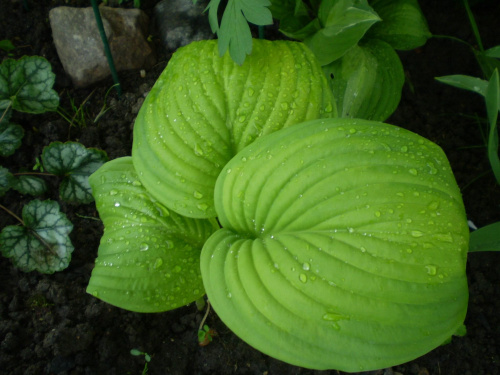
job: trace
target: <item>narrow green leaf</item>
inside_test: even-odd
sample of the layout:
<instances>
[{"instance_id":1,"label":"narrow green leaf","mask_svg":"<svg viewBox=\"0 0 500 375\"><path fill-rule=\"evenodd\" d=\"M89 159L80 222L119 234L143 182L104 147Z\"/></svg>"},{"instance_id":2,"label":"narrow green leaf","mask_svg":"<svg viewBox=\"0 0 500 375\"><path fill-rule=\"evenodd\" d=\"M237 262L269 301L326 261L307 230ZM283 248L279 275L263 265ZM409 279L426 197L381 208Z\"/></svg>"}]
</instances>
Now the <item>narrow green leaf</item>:
<instances>
[{"instance_id":1,"label":"narrow green leaf","mask_svg":"<svg viewBox=\"0 0 500 375\"><path fill-rule=\"evenodd\" d=\"M46 172L64 177L60 186L60 195L62 199L70 202L83 203L89 203L93 201L91 190L88 181L88 177L107 161L107 156L104 151L91 148L86 148L82 144L74 142L68 142L64 143L58 142L52 142L50 145L45 147L42 153L42 162Z\"/></svg>"},{"instance_id":2,"label":"narrow green leaf","mask_svg":"<svg viewBox=\"0 0 500 375\"><path fill-rule=\"evenodd\" d=\"M208 297L217 314L230 329L251 345L269 355L298 366L316 369L336 369L349 372L366 371L389 367L414 359L439 346L464 323L468 299L466 265L469 232L461 195L444 152L435 144L409 131L386 124L356 119L326 119L302 123L260 138L240 152L222 171L215 187L216 210L223 229L218 230L206 242L201 255L201 270Z\"/></svg>"},{"instance_id":3,"label":"narrow green leaf","mask_svg":"<svg viewBox=\"0 0 500 375\"><path fill-rule=\"evenodd\" d=\"M33 196L37 196L42 194L47 191L48 188L46 182L41 178L35 176L25 175L17 176L13 185L14 189L22 194L28 194Z\"/></svg>"},{"instance_id":4,"label":"narrow green leaf","mask_svg":"<svg viewBox=\"0 0 500 375\"><path fill-rule=\"evenodd\" d=\"M374 0L369 2L383 21L373 26L369 32L370 37L381 39L388 43L394 48L400 50L410 50L424 45L428 39L432 36L428 28L426 20L421 10L417 0Z\"/></svg>"},{"instance_id":5,"label":"narrow green leaf","mask_svg":"<svg viewBox=\"0 0 500 375\"><path fill-rule=\"evenodd\" d=\"M13 175L9 172L9 170L1 166L0 167L0 197L4 195L9 189L13 187L14 183L14 179Z\"/></svg>"},{"instance_id":6,"label":"narrow green leaf","mask_svg":"<svg viewBox=\"0 0 500 375\"><path fill-rule=\"evenodd\" d=\"M323 67L327 77L331 77L331 82L334 96L336 99L340 117L347 117L383 121L391 115L399 104L402 89L405 79L403 68L399 57L390 45L380 40L369 40L351 48L342 58L331 64Z\"/></svg>"},{"instance_id":7,"label":"narrow green leaf","mask_svg":"<svg viewBox=\"0 0 500 375\"><path fill-rule=\"evenodd\" d=\"M4 60L0 66L0 110L6 109L10 106L15 110L30 113L42 113L48 111L55 111L59 104L59 97L56 91L52 89L55 79L55 75L51 70L51 65L46 59L39 56L26 56L18 60L10 59Z\"/></svg>"},{"instance_id":8,"label":"narrow green leaf","mask_svg":"<svg viewBox=\"0 0 500 375\"><path fill-rule=\"evenodd\" d=\"M488 157L497 182L500 184L500 160L498 155L499 145L499 139L497 125L498 113L500 109L500 83L498 70L495 69L489 81L486 91L485 99L490 129L489 128L488 145Z\"/></svg>"},{"instance_id":9,"label":"narrow green leaf","mask_svg":"<svg viewBox=\"0 0 500 375\"><path fill-rule=\"evenodd\" d=\"M20 147L22 139L24 135L24 129L19 125L8 122L5 118L0 122L0 156L4 157L12 155L16 149Z\"/></svg>"},{"instance_id":10,"label":"narrow green leaf","mask_svg":"<svg viewBox=\"0 0 500 375\"><path fill-rule=\"evenodd\" d=\"M50 274L67 268L71 259L73 248L69 235L73 228L72 224L60 210L58 203L50 200L43 201L33 200L23 208L22 216L25 226L6 226L0 234L0 248L4 256L12 259L13 263L20 269L25 272L36 270L42 273Z\"/></svg>"},{"instance_id":11,"label":"narrow green leaf","mask_svg":"<svg viewBox=\"0 0 500 375\"><path fill-rule=\"evenodd\" d=\"M500 45L498 46L496 46L484 51L485 55L489 57L498 58L500 58Z\"/></svg>"},{"instance_id":12,"label":"narrow green leaf","mask_svg":"<svg viewBox=\"0 0 500 375\"><path fill-rule=\"evenodd\" d=\"M158 202L151 198L140 182L132 164L132 159L128 157L114 160L105 164L89 178L98 210L105 227L105 231L100 243L97 260L87 288L87 292L113 305L133 311L144 312L157 312L169 310L185 305L198 299L205 294L199 269L199 257L203 244L210 234L216 229L217 225L207 220L188 219L170 211Z\"/></svg>"},{"instance_id":13,"label":"narrow green leaf","mask_svg":"<svg viewBox=\"0 0 500 375\"><path fill-rule=\"evenodd\" d=\"M470 238L469 252L490 251L500 251L500 221L481 228L471 233Z\"/></svg>"},{"instance_id":14,"label":"narrow green leaf","mask_svg":"<svg viewBox=\"0 0 500 375\"><path fill-rule=\"evenodd\" d=\"M327 65L343 56L348 50L358 43L363 36L372 25L381 20L377 14L368 4L366 0L357 1L351 0L340 0L338 1L325 1L321 3L318 16L322 24L323 28L318 31L313 35L305 39L304 42L314 53L318 59L321 65Z\"/></svg>"},{"instance_id":15,"label":"narrow green leaf","mask_svg":"<svg viewBox=\"0 0 500 375\"><path fill-rule=\"evenodd\" d=\"M311 51L301 42L254 40L254 52L241 67L228 57L218 58L216 41L195 42L177 51L149 94L135 122L132 158L141 181L152 196L168 208L188 217L207 218L216 216L213 204L213 189L218 175L223 167L236 153L259 137L310 119L335 116L336 109L332 94L321 68Z\"/></svg>"},{"instance_id":16,"label":"narrow green leaf","mask_svg":"<svg viewBox=\"0 0 500 375\"><path fill-rule=\"evenodd\" d=\"M486 90L489 82L479 78L463 75L448 75L450 76L434 77L437 81L459 88L475 92L483 96L487 95L486 94Z\"/></svg>"}]
</instances>

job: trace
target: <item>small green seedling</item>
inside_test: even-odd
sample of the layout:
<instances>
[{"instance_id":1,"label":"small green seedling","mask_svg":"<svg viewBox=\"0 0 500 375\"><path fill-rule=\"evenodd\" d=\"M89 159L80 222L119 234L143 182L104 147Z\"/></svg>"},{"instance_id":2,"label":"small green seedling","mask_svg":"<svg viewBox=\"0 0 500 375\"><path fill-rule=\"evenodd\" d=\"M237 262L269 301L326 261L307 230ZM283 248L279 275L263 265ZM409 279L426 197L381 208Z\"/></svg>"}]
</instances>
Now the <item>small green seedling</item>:
<instances>
[{"instance_id":1,"label":"small green seedling","mask_svg":"<svg viewBox=\"0 0 500 375\"><path fill-rule=\"evenodd\" d=\"M140 351L137 349L132 349L130 352L131 355L136 356L144 356L145 362L145 363L144 367L142 371L142 375L146 375L148 371L148 362L149 364L151 360L151 356L148 353Z\"/></svg>"},{"instance_id":2,"label":"small green seedling","mask_svg":"<svg viewBox=\"0 0 500 375\"><path fill-rule=\"evenodd\" d=\"M217 332L212 328L205 324L202 329L198 330L198 337L199 345L201 346L205 346L209 344L213 339L213 337L217 335Z\"/></svg>"}]
</instances>

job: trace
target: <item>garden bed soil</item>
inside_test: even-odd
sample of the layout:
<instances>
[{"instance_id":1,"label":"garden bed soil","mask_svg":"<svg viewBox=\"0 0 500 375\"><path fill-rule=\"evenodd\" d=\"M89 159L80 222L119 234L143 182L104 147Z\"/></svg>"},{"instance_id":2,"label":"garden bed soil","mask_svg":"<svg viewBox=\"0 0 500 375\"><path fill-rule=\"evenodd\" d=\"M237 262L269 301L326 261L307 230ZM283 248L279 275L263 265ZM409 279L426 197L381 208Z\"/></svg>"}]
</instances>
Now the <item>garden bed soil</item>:
<instances>
[{"instance_id":1,"label":"garden bed soil","mask_svg":"<svg viewBox=\"0 0 500 375\"><path fill-rule=\"evenodd\" d=\"M30 374L142 374L145 358L132 356L129 351L134 348L151 354L148 374L339 374L339 371L315 371L289 365L260 353L238 338L211 311L206 322L219 333L209 346L198 347L197 330L204 312L198 312L194 304L169 312L154 314L133 313L108 305L85 292L93 266L103 228L93 204L75 206L61 203L61 209L75 225L70 237L75 248L70 266L64 271L51 275L43 275L36 272L24 273L13 267L10 260L0 257L0 374ZM55 88L61 96L61 107L71 111L71 99L78 106L88 98L84 106L86 122L72 127L56 113L38 115L14 114L13 122L23 125L26 133L20 150L0 163L12 171L33 166L43 147L54 141L74 140L106 151L111 159L131 154L133 121L146 95L167 63L170 55L162 49L153 24L151 31L160 62L143 77L136 71L120 73L124 95L119 99L113 90L106 99L106 93L113 83L107 80L91 88L75 90L63 70L52 41L48 13L51 8L62 5L89 6L89 1L71 0L51 0L27 1L30 10L24 9L20 0L3 0L0 4L0 39L10 39L17 47L11 54L15 59L27 54L44 56L50 61L57 76ZM402 126L439 144L447 154L462 192L468 216L478 227L500 220L500 190L491 172L484 146L478 122L473 116L485 117L484 103L480 97L436 82L433 77L452 74L481 75L477 64L467 46L445 39L433 39L419 49L400 53L407 79L399 108L387 122ZM467 269L470 291L469 309L466 320L467 334L411 362L369 374L442 375L500 375L500 301L498 290L500 283L500 253L476 253L469 255ZM419 1L433 34L451 35L475 43L462 3L453 0ZM477 2L473 8L486 48L500 44L498 29L499 2L494 0ZM1 201L12 211L20 215L23 205L30 199L10 191ZM49 181L52 188L41 199L57 199L57 181ZM152 17L155 0L142 0L142 8ZM0 216L0 227L17 223L3 212ZM105 103L111 108L97 123L92 122ZM0 58L6 58L7 54L0 51Z\"/></svg>"}]
</instances>

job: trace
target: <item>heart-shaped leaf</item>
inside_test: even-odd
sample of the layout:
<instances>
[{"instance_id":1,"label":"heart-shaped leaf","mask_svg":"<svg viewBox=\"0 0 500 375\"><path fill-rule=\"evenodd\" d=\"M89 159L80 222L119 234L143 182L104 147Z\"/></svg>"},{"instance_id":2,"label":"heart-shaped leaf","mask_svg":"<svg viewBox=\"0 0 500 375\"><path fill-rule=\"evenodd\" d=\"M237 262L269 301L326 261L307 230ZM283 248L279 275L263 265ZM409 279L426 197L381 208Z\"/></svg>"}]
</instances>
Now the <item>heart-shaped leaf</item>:
<instances>
[{"instance_id":1,"label":"heart-shaped leaf","mask_svg":"<svg viewBox=\"0 0 500 375\"><path fill-rule=\"evenodd\" d=\"M299 366L317 369L335 369L353 372L389 367L414 359L440 345L462 326L466 312L468 296L465 270L468 241L468 228L461 195L445 155L437 145L409 131L382 123L353 119L328 119L303 123L261 138L243 150L226 165L217 181L215 192L216 209L223 229L216 232L206 242L201 255L202 276L207 294L216 312L228 327L252 346L274 357Z\"/></svg>"},{"instance_id":2,"label":"heart-shaped leaf","mask_svg":"<svg viewBox=\"0 0 500 375\"><path fill-rule=\"evenodd\" d=\"M50 200L43 201L33 200L23 207L22 217L24 222L24 226L6 226L0 234L0 248L4 256L12 259L13 263L20 269L25 272L36 270L42 273L50 274L67 268L71 259L73 248L69 235L73 228L72 224L60 210L58 203Z\"/></svg>"},{"instance_id":3,"label":"heart-shaped leaf","mask_svg":"<svg viewBox=\"0 0 500 375\"><path fill-rule=\"evenodd\" d=\"M24 136L24 132L23 128L19 125L11 123L8 121L10 117L10 110L6 113L0 113L0 156L4 157L12 155L16 149L20 147L22 138Z\"/></svg>"},{"instance_id":4,"label":"heart-shaped leaf","mask_svg":"<svg viewBox=\"0 0 500 375\"><path fill-rule=\"evenodd\" d=\"M14 176L10 173L8 169L1 166L0 167L0 197L4 195L9 189L13 187L15 180Z\"/></svg>"},{"instance_id":5,"label":"heart-shaped leaf","mask_svg":"<svg viewBox=\"0 0 500 375\"><path fill-rule=\"evenodd\" d=\"M401 92L405 79L403 68L399 57L390 45L380 40L372 39L353 47L339 60L323 68L327 76L331 77L332 89L337 102L340 117L360 118L369 120L384 121L391 115L398 106L401 96Z\"/></svg>"},{"instance_id":6,"label":"heart-shaped leaf","mask_svg":"<svg viewBox=\"0 0 500 375\"><path fill-rule=\"evenodd\" d=\"M52 142L50 145L45 147L42 153L42 161L46 172L65 177L60 184L60 194L62 199L70 202L85 203L89 203L94 200L88 180L88 177L107 161L107 155L104 151L91 148L86 148L82 144L75 142L68 142L64 143L58 142Z\"/></svg>"},{"instance_id":7,"label":"heart-shaped leaf","mask_svg":"<svg viewBox=\"0 0 500 375\"><path fill-rule=\"evenodd\" d=\"M0 111L10 107L15 110L34 114L41 113L48 111L55 111L59 104L59 96L52 88L55 81L55 74L52 72L50 63L45 58L38 56L26 56L18 60L8 59L4 60L0 66Z\"/></svg>"},{"instance_id":8,"label":"heart-shaped leaf","mask_svg":"<svg viewBox=\"0 0 500 375\"><path fill-rule=\"evenodd\" d=\"M331 91L320 67L313 55L305 45L298 42L254 40L254 50L242 66L235 64L229 56L218 57L216 41L195 42L177 51L149 94L139 113L135 123L132 155L134 165L141 181L152 196L168 208L188 217L202 218L215 217L213 191L217 177L224 166L236 153L259 137L306 120L337 115Z\"/></svg>"},{"instance_id":9,"label":"heart-shaped leaf","mask_svg":"<svg viewBox=\"0 0 500 375\"><path fill-rule=\"evenodd\" d=\"M394 48L400 50L410 50L424 45L428 39L432 36L428 28L426 20L421 10L417 0L374 0L369 3L384 21L373 26L369 31L370 37L383 40L388 43Z\"/></svg>"},{"instance_id":10,"label":"heart-shaped leaf","mask_svg":"<svg viewBox=\"0 0 500 375\"><path fill-rule=\"evenodd\" d=\"M47 186L46 181L36 176L24 175L16 176L13 186L14 189L22 194L29 194L33 196L37 196L42 194L47 191Z\"/></svg>"},{"instance_id":11,"label":"heart-shaped leaf","mask_svg":"<svg viewBox=\"0 0 500 375\"><path fill-rule=\"evenodd\" d=\"M122 308L139 312L159 312L173 309L191 302L204 295L204 290L199 269L199 260L201 248L208 237L218 226L208 220L189 219L170 211L150 197L140 182L129 157L114 160L105 164L89 178L95 198L98 211L105 226L105 231L99 247L97 261L88 285L87 292L109 303Z\"/></svg>"}]
</instances>

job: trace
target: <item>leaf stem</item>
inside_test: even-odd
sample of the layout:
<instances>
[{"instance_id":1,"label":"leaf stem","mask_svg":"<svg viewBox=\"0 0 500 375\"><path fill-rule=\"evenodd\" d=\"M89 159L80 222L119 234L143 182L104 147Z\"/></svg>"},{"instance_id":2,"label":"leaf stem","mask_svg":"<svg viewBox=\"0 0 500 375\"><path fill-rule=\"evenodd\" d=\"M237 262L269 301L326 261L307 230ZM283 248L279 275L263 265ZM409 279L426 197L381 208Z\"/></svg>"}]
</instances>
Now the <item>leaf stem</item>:
<instances>
[{"instance_id":1,"label":"leaf stem","mask_svg":"<svg viewBox=\"0 0 500 375\"><path fill-rule=\"evenodd\" d=\"M2 122L8 111L12 104L12 102L9 102L9 103L2 114L2 116L0 118L0 123Z\"/></svg>"},{"instance_id":2,"label":"leaf stem","mask_svg":"<svg viewBox=\"0 0 500 375\"><path fill-rule=\"evenodd\" d=\"M17 220L24 226L25 226L25 224L23 220L14 213L4 206L0 204L0 208L2 209Z\"/></svg>"},{"instance_id":3,"label":"leaf stem","mask_svg":"<svg viewBox=\"0 0 500 375\"><path fill-rule=\"evenodd\" d=\"M202 330L210 310L210 302L211 301L207 300L207 309L204 316L201 321L199 328L199 330Z\"/></svg>"},{"instance_id":4,"label":"leaf stem","mask_svg":"<svg viewBox=\"0 0 500 375\"><path fill-rule=\"evenodd\" d=\"M17 173L13 173L14 176L31 175L49 176L52 177L58 177L57 175L49 173L41 172L19 172Z\"/></svg>"}]
</instances>

